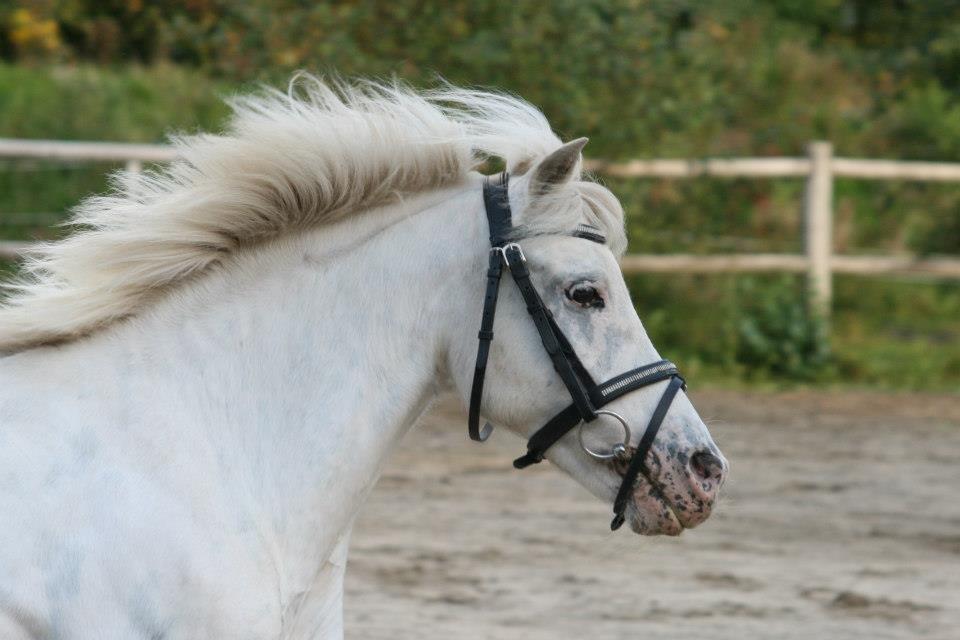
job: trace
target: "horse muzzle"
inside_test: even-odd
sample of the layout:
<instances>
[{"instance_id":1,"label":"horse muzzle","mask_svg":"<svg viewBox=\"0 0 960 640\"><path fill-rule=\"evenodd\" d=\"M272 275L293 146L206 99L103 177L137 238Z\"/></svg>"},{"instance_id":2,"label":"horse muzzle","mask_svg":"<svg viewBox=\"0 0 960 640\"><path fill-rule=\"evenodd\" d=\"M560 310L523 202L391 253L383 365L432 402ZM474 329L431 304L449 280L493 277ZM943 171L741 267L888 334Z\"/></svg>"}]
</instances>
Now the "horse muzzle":
<instances>
[{"instance_id":1,"label":"horse muzzle","mask_svg":"<svg viewBox=\"0 0 960 640\"><path fill-rule=\"evenodd\" d=\"M713 443L695 449L674 447L654 447L647 454L645 469L634 482L625 515L631 529L640 535L679 535L683 530L693 528L707 520L717 502L729 470L729 464ZM631 446L623 455L611 460L612 467L619 476L625 475L631 456L636 453Z\"/></svg>"}]
</instances>

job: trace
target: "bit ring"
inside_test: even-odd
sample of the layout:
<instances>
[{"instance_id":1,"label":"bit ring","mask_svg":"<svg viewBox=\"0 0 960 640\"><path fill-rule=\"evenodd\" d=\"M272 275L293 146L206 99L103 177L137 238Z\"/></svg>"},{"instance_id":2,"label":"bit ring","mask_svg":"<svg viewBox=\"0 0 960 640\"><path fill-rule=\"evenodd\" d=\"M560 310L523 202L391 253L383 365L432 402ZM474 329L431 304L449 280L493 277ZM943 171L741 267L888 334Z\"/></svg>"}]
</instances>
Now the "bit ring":
<instances>
[{"instance_id":1,"label":"bit ring","mask_svg":"<svg viewBox=\"0 0 960 640\"><path fill-rule=\"evenodd\" d=\"M622 456L626 453L631 437L631 431L627 422L624 418L615 412L603 410L598 410L594 413L598 415L606 415L612 417L619 422L624 432L624 438L622 442L614 445L609 453L602 453L592 450L584 443L583 434L583 428L586 423L582 421L578 427L578 440L581 447L589 456L602 460L607 460Z\"/></svg>"}]
</instances>

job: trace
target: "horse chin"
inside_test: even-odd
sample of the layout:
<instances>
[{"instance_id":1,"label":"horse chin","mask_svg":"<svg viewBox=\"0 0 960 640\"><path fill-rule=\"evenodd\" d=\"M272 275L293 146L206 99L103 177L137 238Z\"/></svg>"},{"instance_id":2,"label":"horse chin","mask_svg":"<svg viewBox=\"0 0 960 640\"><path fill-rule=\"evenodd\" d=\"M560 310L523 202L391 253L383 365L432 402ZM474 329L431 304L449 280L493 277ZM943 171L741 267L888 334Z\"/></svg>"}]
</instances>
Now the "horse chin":
<instances>
[{"instance_id":1,"label":"horse chin","mask_svg":"<svg viewBox=\"0 0 960 640\"><path fill-rule=\"evenodd\" d=\"M632 501L628 504L627 517L631 530L636 534L648 536L664 535L669 536L679 536L685 528L672 507L663 499L646 491L636 491Z\"/></svg>"}]
</instances>

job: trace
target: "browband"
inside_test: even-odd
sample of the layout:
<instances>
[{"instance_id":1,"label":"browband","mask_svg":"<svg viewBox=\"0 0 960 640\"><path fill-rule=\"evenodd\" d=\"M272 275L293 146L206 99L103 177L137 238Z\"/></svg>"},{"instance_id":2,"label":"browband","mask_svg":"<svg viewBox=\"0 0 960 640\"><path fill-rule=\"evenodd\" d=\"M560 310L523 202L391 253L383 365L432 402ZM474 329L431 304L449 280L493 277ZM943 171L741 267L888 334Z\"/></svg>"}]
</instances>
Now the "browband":
<instances>
[{"instance_id":1,"label":"browband","mask_svg":"<svg viewBox=\"0 0 960 640\"><path fill-rule=\"evenodd\" d=\"M665 380L669 382L628 465L613 506L614 516L611 527L614 531L623 524L626 507L633 485L641 474L651 482L645 460L678 389L685 388L685 382L672 362L663 360L633 369L600 384L595 383L533 286L522 249L512 238L512 217L509 203L508 174L504 172L496 177L485 179L483 197L489 226L491 247L487 272L487 282L478 340L478 349L468 413L468 431L472 440L485 441L494 429L488 421L481 430L479 423L483 389L499 291L504 265L508 268L519 290L554 367L571 396L572 403L552 418L529 439L526 453L513 462L518 470L542 461L547 450L566 434L583 422L593 422L602 407L627 393ZM598 229L588 225L578 225L571 235L603 244L605 239ZM625 455L626 445L618 453Z\"/></svg>"}]
</instances>

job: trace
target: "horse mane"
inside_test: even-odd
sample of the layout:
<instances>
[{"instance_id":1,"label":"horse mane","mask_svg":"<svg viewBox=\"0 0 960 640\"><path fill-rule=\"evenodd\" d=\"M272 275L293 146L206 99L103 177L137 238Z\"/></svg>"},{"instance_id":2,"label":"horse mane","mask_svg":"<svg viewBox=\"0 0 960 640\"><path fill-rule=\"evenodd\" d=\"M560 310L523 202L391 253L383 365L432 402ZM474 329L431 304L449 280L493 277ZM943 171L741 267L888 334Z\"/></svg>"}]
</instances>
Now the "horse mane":
<instances>
[{"instance_id":1,"label":"horse mane","mask_svg":"<svg viewBox=\"0 0 960 640\"><path fill-rule=\"evenodd\" d=\"M521 171L562 144L539 109L512 95L447 86L421 93L397 83L326 81L302 73L293 79L287 92L270 89L229 99L233 114L224 133L173 137L178 158L166 167L141 173L114 172L109 193L87 198L74 209L69 225L74 232L60 241L43 244L27 256L17 280L4 285L8 295L0 308L0 352L10 353L30 347L72 340L114 321L132 315L158 293L217 266L244 247L293 229L328 224L354 212L378 206L407 195L455 184L492 156ZM598 218L610 218L611 207L619 213L614 197L597 185L579 182L582 206Z\"/></svg>"}]
</instances>

